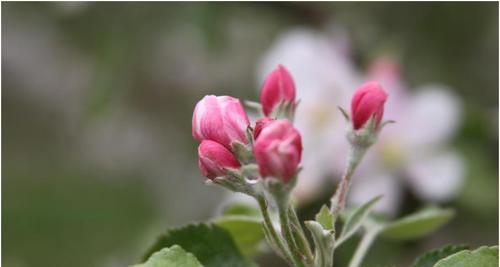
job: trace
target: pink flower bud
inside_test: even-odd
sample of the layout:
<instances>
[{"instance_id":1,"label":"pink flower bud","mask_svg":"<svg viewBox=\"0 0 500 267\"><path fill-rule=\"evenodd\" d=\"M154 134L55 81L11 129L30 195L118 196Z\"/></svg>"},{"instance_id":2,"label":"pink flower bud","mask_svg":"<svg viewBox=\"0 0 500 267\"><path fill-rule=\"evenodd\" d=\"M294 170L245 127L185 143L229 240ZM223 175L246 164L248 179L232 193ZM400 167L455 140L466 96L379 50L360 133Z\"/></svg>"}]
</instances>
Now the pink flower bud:
<instances>
[{"instance_id":1,"label":"pink flower bud","mask_svg":"<svg viewBox=\"0 0 500 267\"><path fill-rule=\"evenodd\" d=\"M192 121L192 134L194 138L200 141L203 140L211 140L219 143L230 149L232 141L238 141L243 143L247 143L246 130L249 125L248 117L243 107L238 99L228 96L220 96L208 95L198 102L194 110Z\"/></svg>"},{"instance_id":2,"label":"pink flower bud","mask_svg":"<svg viewBox=\"0 0 500 267\"><path fill-rule=\"evenodd\" d=\"M203 140L198 148L198 154L199 158L198 163L202 174L206 177L213 179L220 176L224 176L225 174L224 168L239 168L240 164L231 152L226 148L220 144L216 142L209 140Z\"/></svg>"},{"instance_id":3,"label":"pink flower bud","mask_svg":"<svg viewBox=\"0 0 500 267\"><path fill-rule=\"evenodd\" d=\"M259 167L260 174L264 178L270 176L280 179L287 182L296 172L301 159L302 147L300 134L287 119L270 121L260 132L254 144L253 150L256 161Z\"/></svg>"},{"instance_id":4,"label":"pink flower bud","mask_svg":"<svg viewBox=\"0 0 500 267\"><path fill-rule=\"evenodd\" d=\"M266 116L269 116L278 105L283 102L288 103L295 102L295 85L292 77L286 68L282 65L278 65L276 69L269 74L264 83L261 90L260 100L262 105L263 111Z\"/></svg>"},{"instance_id":5,"label":"pink flower bud","mask_svg":"<svg viewBox=\"0 0 500 267\"><path fill-rule=\"evenodd\" d=\"M256 140L263 128L264 128L271 122L275 120L265 117L256 121L254 131L254 137Z\"/></svg>"},{"instance_id":6,"label":"pink flower bud","mask_svg":"<svg viewBox=\"0 0 500 267\"><path fill-rule=\"evenodd\" d=\"M376 124L377 128L383 116L384 108L384 104L387 98L387 94L379 83L375 81L370 81L360 86L355 92L352 98L351 107L351 112L353 127L356 130L363 127L366 122L370 119L372 115L375 115Z\"/></svg>"}]
</instances>

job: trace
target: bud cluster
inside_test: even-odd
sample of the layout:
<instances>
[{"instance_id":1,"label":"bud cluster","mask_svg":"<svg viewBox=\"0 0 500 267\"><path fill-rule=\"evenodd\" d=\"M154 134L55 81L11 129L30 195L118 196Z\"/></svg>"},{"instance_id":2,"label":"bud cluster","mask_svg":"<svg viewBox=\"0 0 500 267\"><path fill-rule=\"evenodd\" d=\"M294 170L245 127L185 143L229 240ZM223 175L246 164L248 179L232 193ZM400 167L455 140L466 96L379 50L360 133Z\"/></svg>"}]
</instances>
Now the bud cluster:
<instances>
[{"instance_id":1,"label":"bud cluster","mask_svg":"<svg viewBox=\"0 0 500 267\"><path fill-rule=\"evenodd\" d=\"M195 139L201 142L198 149L200 171L204 176L212 180L218 177L228 176L227 169L238 169L244 165L257 163L261 179L273 177L285 183L295 175L299 165L302 151L301 138L300 134L288 119L278 119L282 117L292 117L296 107L294 82L290 74L281 64L267 78L261 90L261 100L262 112L265 116L257 121L254 128L250 126L249 120L240 100L229 96L218 96L208 95L198 102L194 110L192 122L192 134ZM244 154L251 154L250 159Z\"/></svg>"},{"instance_id":2,"label":"bud cluster","mask_svg":"<svg viewBox=\"0 0 500 267\"><path fill-rule=\"evenodd\" d=\"M297 177L302 154L302 145L301 134L293 125L293 120L297 106L295 84L289 71L280 64L265 80L261 89L259 106L262 116L252 127L240 100L230 96L207 95L197 103L192 117L192 136L200 142L198 149L198 162L201 173L211 181L233 191L244 193L256 198L263 214L265 233L271 245L291 266L312 266L320 253L324 259L332 259L334 238L332 229L324 229L317 223L306 224L315 238L316 251L314 255L293 208L290 204L288 197ZM365 152L376 140L378 133L384 124L382 120L387 95L378 82L367 82L357 89L352 98L350 116L341 108L349 124L347 137L351 145L351 152L348 157L348 166L340 184L332 199L331 214L333 221L343 207L353 171ZM280 230L275 230L275 225L270 218L266 196L271 196L279 212Z\"/></svg>"}]
</instances>

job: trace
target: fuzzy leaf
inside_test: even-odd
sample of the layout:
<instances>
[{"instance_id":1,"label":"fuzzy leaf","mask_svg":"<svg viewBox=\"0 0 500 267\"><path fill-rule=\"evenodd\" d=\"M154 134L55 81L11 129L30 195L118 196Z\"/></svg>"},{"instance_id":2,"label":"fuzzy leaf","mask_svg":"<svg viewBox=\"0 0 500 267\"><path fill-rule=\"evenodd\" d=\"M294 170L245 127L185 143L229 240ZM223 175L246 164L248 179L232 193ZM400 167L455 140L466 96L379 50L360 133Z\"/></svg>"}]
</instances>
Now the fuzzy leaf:
<instances>
[{"instance_id":1,"label":"fuzzy leaf","mask_svg":"<svg viewBox=\"0 0 500 267\"><path fill-rule=\"evenodd\" d=\"M488 247L484 246L472 251L468 250L464 250L445 258L438 261L433 267L498 267L498 246Z\"/></svg>"},{"instance_id":2,"label":"fuzzy leaf","mask_svg":"<svg viewBox=\"0 0 500 267\"><path fill-rule=\"evenodd\" d=\"M454 213L452 209L443 209L434 207L432 208L428 208L389 223L385 225L380 234L381 237L392 239L405 240L419 238L432 232L446 223L453 217Z\"/></svg>"},{"instance_id":3,"label":"fuzzy leaf","mask_svg":"<svg viewBox=\"0 0 500 267\"><path fill-rule=\"evenodd\" d=\"M333 228L333 220L332 215L329 210L329 208L325 205L323 205L319 212L316 214L315 219L325 230L332 230Z\"/></svg>"},{"instance_id":4,"label":"fuzzy leaf","mask_svg":"<svg viewBox=\"0 0 500 267\"><path fill-rule=\"evenodd\" d=\"M132 267L203 267L203 265L198 261L194 255L185 251L178 245L175 245L169 248L164 248L161 250L152 254L146 262L141 264L135 265Z\"/></svg>"},{"instance_id":5,"label":"fuzzy leaf","mask_svg":"<svg viewBox=\"0 0 500 267\"><path fill-rule=\"evenodd\" d=\"M176 244L180 246L186 251L191 253L206 267L216 267L220 266L237 267L248 267L254 265L246 259L238 249L229 232L221 227L214 224L191 224L184 227L168 230L165 234L161 235L145 254L144 259L148 258L155 252L167 247L170 247Z\"/></svg>"},{"instance_id":6,"label":"fuzzy leaf","mask_svg":"<svg viewBox=\"0 0 500 267\"><path fill-rule=\"evenodd\" d=\"M441 248L434 250L428 252L417 258L414 264L413 263L413 267L432 267L437 262L441 259L445 258L460 251L468 249L469 247L465 245L448 245Z\"/></svg>"},{"instance_id":7,"label":"fuzzy leaf","mask_svg":"<svg viewBox=\"0 0 500 267\"><path fill-rule=\"evenodd\" d=\"M378 196L360 206L351 212L348 216L344 225L341 233L336 245L337 246L352 236L359 228L363 223L364 220L368 215L370 211L373 206L382 196Z\"/></svg>"},{"instance_id":8,"label":"fuzzy leaf","mask_svg":"<svg viewBox=\"0 0 500 267\"><path fill-rule=\"evenodd\" d=\"M305 225L311 233L315 247L314 266L332 266L333 254L334 245L335 239L333 230L328 231L323 228L321 224L316 221L306 221Z\"/></svg>"}]
</instances>

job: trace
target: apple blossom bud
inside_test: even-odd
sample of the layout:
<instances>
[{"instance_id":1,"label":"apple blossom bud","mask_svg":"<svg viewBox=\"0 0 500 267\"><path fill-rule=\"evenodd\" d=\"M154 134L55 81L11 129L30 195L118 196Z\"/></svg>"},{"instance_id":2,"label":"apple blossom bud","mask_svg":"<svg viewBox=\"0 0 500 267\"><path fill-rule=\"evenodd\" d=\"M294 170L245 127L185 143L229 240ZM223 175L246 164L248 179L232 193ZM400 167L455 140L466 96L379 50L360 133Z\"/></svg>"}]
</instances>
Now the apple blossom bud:
<instances>
[{"instance_id":1,"label":"apple blossom bud","mask_svg":"<svg viewBox=\"0 0 500 267\"><path fill-rule=\"evenodd\" d=\"M384 108L384 104L387 98L387 94L379 83L375 81L371 81L365 83L358 88L355 92L352 98L351 107L351 112L353 127L355 131L363 127L366 122L374 115L375 117L375 127L378 127L383 116Z\"/></svg>"},{"instance_id":2,"label":"apple blossom bud","mask_svg":"<svg viewBox=\"0 0 500 267\"><path fill-rule=\"evenodd\" d=\"M295 85L292 77L286 68L282 65L278 65L278 67L269 74L266 79L262 87L260 96L260 100L262 105L263 113L267 116L271 116L276 109L281 105L295 105Z\"/></svg>"},{"instance_id":3,"label":"apple blossom bud","mask_svg":"<svg viewBox=\"0 0 500 267\"><path fill-rule=\"evenodd\" d=\"M199 158L198 161L199 167L203 175L211 179L222 176L226 176L224 169L227 168L239 168L240 164L229 150L222 145L216 142L209 140L203 140L198 148L198 154Z\"/></svg>"},{"instance_id":4,"label":"apple blossom bud","mask_svg":"<svg viewBox=\"0 0 500 267\"><path fill-rule=\"evenodd\" d=\"M271 176L287 182L296 174L299 163L300 163L302 150L301 137L297 129L295 129L289 121L285 119L270 121L259 133L254 144L253 151L260 173L263 178Z\"/></svg>"},{"instance_id":5,"label":"apple blossom bud","mask_svg":"<svg viewBox=\"0 0 500 267\"><path fill-rule=\"evenodd\" d=\"M263 128L265 128L270 122L274 121L274 120L270 118L265 117L256 121L254 130L253 135L254 133L254 137L256 140Z\"/></svg>"},{"instance_id":6,"label":"apple blossom bud","mask_svg":"<svg viewBox=\"0 0 500 267\"><path fill-rule=\"evenodd\" d=\"M205 140L211 140L220 143L230 150L232 142L237 141L245 144L249 142L246 137L246 130L249 125L248 117L241 103L238 99L228 96L220 96L208 95L201 99L197 104L194 110L192 121L192 134L194 138L200 141Z\"/></svg>"}]
</instances>

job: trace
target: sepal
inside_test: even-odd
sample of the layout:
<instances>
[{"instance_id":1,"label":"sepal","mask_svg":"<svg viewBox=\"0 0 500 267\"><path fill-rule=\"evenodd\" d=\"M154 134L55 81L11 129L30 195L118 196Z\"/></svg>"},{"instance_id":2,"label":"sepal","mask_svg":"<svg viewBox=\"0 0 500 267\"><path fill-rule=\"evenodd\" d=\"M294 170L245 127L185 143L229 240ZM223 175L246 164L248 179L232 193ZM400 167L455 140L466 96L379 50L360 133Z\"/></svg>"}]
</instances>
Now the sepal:
<instances>
[{"instance_id":1,"label":"sepal","mask_svg":"<svg viewBox=\"0 0 500 267\"><path fill-rule=\"evenodd\" d=\"M276 201L278 206L284 206L288 205L289 196L295 185L297 180L297 176L298 172L287 182L285 182L280 179L272 177L267 178L262 180L262 184L265 191L271 195Z\"/></svg>"},{"instance_id":2,"label":"sepal","mask_svg":"<svg viewBox=\"0 0 500 267\"><path fill-rule=\"evenodd\" d=\"M361 147L367 148L376 142L380 128L376 124L376 119L373 114L368 121L361 128L356 130L350 125L347 131L347 138L351 145Z\"/></svg>"},{"instance_id":3,"label":"sepal","mask_svg":"<svg viewBox=\"0 0 500 267\"><path fill-rule=\"evenodd\" d=\"M383 129L384 127L390 124L396 123L396 121L394 120L387 120L383 122L382 122L380 126L379 127L380 129L379 130Z\"/></svg>"},{"instance_id":4,"label":"sepal","mask_svg":"<svg viewBox=\"0 0 500 267\"><path fill-rule=\"evenodd\" d=\"M262 112L262 105L258 102L247 100L245 100L244 103L245 106L251 110L259 112L260 114L264 114Z\"/></svg>"},{"instance_id":5,"label":"sepal","mask_svg":"<svg viewBox=\"0 0 500 267\"><path fill-rule=\"evenodd\" d=\"M254 139L254 131L252 127L250 126L248 126L245 133L246 133L247 142L251 148L252 145L253 147Z\"/></svg>"},{"instance_id":6,"label":"sepal","mask_svg":"<svg viewBox=\"0 0 500 267\"><path fill-rule=\"evenodd\" d=\"M240 170L243 175L251 180L255 180L259 178L260 177L259 172L258 165L253 163L249 164L248 164L241 167Z\"/></svg>"},{"instance_id":7,"label":"sepal","mask_svg":"<svg viewBox=\"0 0 500 267\"><path fill-rule=\"evenodd\" d=\"M208 179L206 180L206 184L210 185L211 184L216 184L234 192L238 192L246 194L252 196L256 196L257 192L256 187L259 181L254 180L250 180L245 177L240 169L227 168L223 170L228 174L225 176L221 176L217 177L212 180Z\"/></svg>"},{"instance_id":8,"label":"sepal","mask_svg":"<svg viewBox=\"0 0 500 267\"><path fill-rule=\"evenodd\" d=\"M250 145L247 145L238 141L235 141L231 143L231 150L238 160L243 164L247 164L252 162L253 160L253 155L252 150ZM248 134L248 129L247 132Z\"/></svg>"},{"instance_id":9,"label":"sepal","mask_svg":"<svg viewBox=\"0 0 500 267\"><path fill-rule=\"evenodd\" d=\"M348 113L345 109L340 106L337 106L337 107L340 111L343 116L347 122L350 122L350 118Z\"/></svg>"},{"instance_id":10,"label":"sepal","mask_svg":"<svg viewBox=\"0 0 500 267\"><path fill-rule=\"evenodd\" d=\"M289 102L291 101L281 101L273 110L269 116L270 117L276 119L280 119L285 118L293 122L295 116L295 112L297 107L299 103L299 101Z\"/></svg>"}]
</instances>

